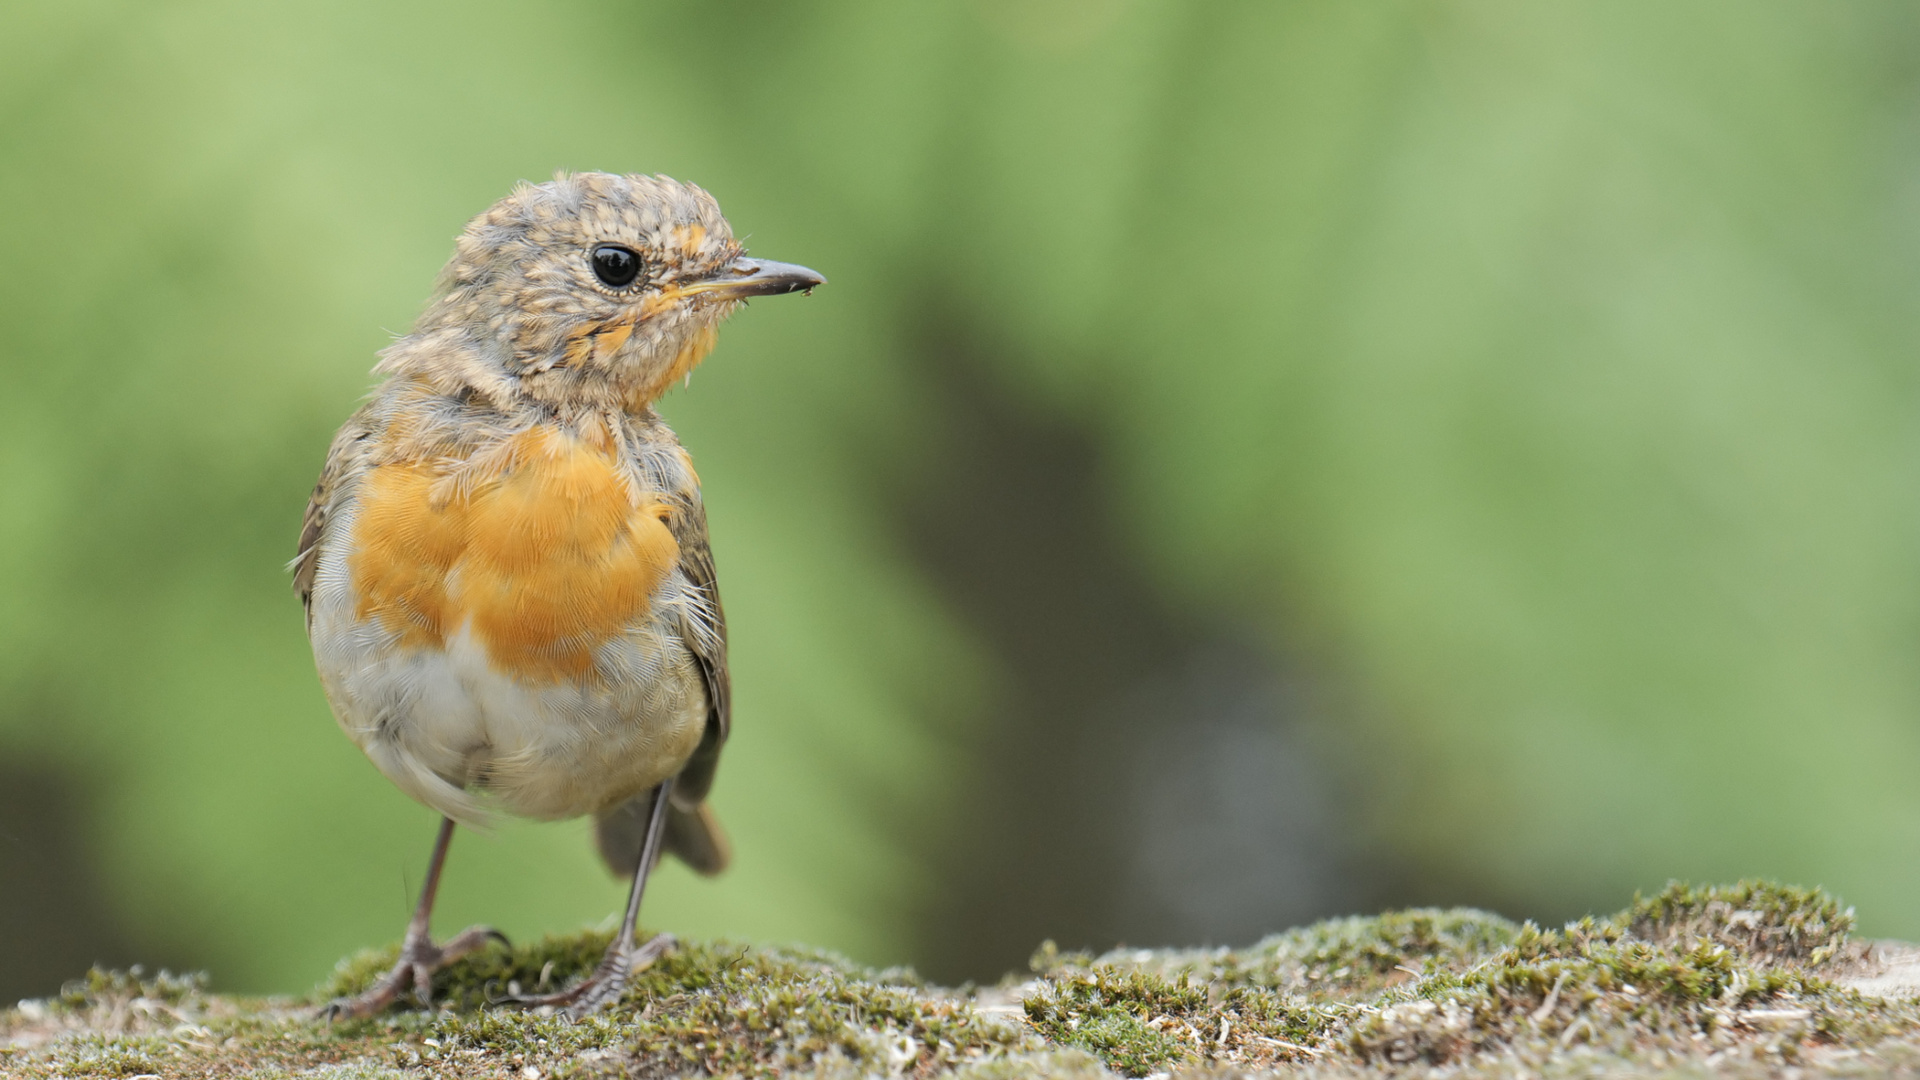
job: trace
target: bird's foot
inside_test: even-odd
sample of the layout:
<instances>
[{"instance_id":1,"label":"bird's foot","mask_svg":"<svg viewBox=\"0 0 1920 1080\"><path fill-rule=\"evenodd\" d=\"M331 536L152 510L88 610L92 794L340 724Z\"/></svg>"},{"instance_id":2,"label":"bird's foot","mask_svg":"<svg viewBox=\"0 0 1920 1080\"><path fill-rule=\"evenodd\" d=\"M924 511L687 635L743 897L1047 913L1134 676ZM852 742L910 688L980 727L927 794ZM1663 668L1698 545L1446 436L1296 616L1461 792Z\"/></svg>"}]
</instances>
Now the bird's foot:
<instances>
[{"instance_id":1,"label":"bird's foot","mask_svg":"<svg viewBox=\"0 0 1920 1080\"><path fill-rule=\"evenodd\" d=\"M625 938L616 938L593 973L573 986L553 994L534 996L519 995L505 999L505 1003L533 1009L552 1008L576 1020L608 1007L622 996L632 975L645 969L678 943L671 934L661 932L642 945L634 948Z\"/></svg>"},{"instance_id":2,"label":"bird's foot","mask_svg":"<svg viewBox=\"0 0 1920 1080\"><path fill-rule=\"evenodd\" d=\"M417 1001L424 1007L431 1005L431 977L435 971L483 947L490 941L511 945L505 935L487 925L467 928L441 946L436 946L425 932L408 932L395 965L370 989L354 997L335 999L322 1008L322 1016L328 1020L371 1017L391 1006L410 986Z\"/></svg>"}]
</instances>

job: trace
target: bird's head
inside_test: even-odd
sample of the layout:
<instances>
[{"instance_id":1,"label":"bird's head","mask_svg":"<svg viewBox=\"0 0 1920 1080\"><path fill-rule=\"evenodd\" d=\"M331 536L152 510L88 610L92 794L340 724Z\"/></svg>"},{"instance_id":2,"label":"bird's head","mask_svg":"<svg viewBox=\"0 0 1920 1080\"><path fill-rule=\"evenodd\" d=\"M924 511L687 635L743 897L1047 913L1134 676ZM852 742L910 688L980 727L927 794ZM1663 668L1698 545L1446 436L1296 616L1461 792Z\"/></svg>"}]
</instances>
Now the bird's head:
<instances>
[{"instance_id":1,"label":"bird's head","mask_svg":"<svg viewBox=\"0 0 1920 1080\"><path fill-rule=\"evenodd\" d=\"M739 303L752 297L806 291L825 280L805 267L748 258L711 195L696 186L653 175L560 174L547 184L524 184L467 225L418 329L467 335L531 396L558 404L617 405L638 412L689 373L712 348L718 325Z\"/></svg>"}]
</instances>

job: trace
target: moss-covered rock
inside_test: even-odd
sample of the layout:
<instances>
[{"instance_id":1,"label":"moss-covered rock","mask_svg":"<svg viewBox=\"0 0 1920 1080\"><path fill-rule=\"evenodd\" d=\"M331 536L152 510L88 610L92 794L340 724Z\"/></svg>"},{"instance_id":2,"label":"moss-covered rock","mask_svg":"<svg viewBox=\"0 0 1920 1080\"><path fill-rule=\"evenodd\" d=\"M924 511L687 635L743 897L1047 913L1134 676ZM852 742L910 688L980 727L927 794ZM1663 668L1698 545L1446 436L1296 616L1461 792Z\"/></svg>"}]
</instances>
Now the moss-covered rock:
<instances>
[{"instance_id":1,"label":"moss-covered rock","mask_svg":"<svg viewBox=\"0 0 1920 1080\"><path fill-rule=\"evenodd\" d=\"M393 947L348 958L310 1000L228 998L210 993L203 978L94 971L54 998L0 1013L0 1075L29 1077L229 1076L363 1078L428 1075L536 1078L820 1075L1009 1080L1186 1074L1225 1077L1267 1073L1348 1075L1428 1073L1512 1077L1667 1073L1756 1075L1789 1069L1832 1075L1920 1074L1920 1005L1904 991L1877 997L1855 987L1905 987L1866 946L1848 941L1853 915L1820 891L1746 882L1726 888L1672 886L1616 915L1548 930L1475 911L1416 910L1331 921L1273 936L1245 950L1119 950L1099 957L1041 948L1030 977L981 993L930 988L906 970L870 971L823 952L685 942L640 974L618 1007L580 1023L497 1004L506 995L556 987L591 970L607 940L591 932L481 951L437 975L434 1009L399 1009L377 1019L327 1024L317 1004L366 987L393 962Z\"/></svg>"}]
</instances>

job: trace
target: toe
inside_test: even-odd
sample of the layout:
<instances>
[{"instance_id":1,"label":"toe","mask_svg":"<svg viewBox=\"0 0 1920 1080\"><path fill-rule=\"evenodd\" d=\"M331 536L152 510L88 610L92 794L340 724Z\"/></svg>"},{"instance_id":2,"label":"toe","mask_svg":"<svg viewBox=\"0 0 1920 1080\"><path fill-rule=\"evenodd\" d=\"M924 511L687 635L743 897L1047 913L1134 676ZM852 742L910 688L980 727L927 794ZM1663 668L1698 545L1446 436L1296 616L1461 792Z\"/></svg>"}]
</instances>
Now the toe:
<instances>
[{"instance_id":1,"label":"toe","mask_svg":"<svg viewBox=\"0 0 1920 1080\"><path fill-rule=\"evenodd\" d=\"M673 950L677 945L677 940L672 934L663 932L656 935L630 954L632 970L639 971L644 970L660 957Z\"/></svg>"},{"instance_id":2,"label":"toe","mask_svg":"<svg viewBox=\"0 0 1920 1080\"><path fill-rule=\"evenodd\" d=\"M375 991L352 998L337 998L320 1009L320 1016L329 1023L340 1020L360 1019L372 1016L383 1010L391 1001L391 996L382 994Z\"/></svg>"},{"instance_id":3,"label":"toe","mask_svg":"<svg viewBox=\"0 0 1920 1080\"><path fill-rule=\"evenodd\" d=\"M432 975L435 967L421 964L412 967L412 979L415 998L422 1007L432 1007Z\"/></svg>"},{"instance_id":4,"label":"toe","mask_svg":"<svg viewBox=\"0 0 1920 1080\"><path fill-rule=\"evenodd\" d=\"M489 926L480 925L468 928L448 941L439 951L438 964L444 965L496 942L510 947L511 943L504 934Z\"/></svg>"}]
</instances>

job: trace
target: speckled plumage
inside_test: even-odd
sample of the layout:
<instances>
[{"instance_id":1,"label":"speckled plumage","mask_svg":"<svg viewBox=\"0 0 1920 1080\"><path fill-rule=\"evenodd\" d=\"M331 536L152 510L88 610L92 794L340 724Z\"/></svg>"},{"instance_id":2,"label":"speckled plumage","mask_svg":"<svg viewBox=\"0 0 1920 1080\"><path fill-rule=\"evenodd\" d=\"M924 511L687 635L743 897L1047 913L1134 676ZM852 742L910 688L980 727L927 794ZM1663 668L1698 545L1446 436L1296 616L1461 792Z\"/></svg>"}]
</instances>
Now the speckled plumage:
<instances>
[{"instance_id":1,"label":"speckled plumage","mask_svg":"<svg viewBox=\"0 0 1920 1080\"><path fill-rule=\"evenodd\" d=\"M634 870L654 787L673 779L664 843L700 871L717 872L727 849L704 803L729 726L726 634L698 480L687 454L651 405L712 349L718 326L745 297L808 289L822 280L809 270L747 259L713 199L699 188L658 177L586 173L521 187L468 225L414 330L381 353L378 388L335 437L308 507L294 570L322 683L341 727L393 783L453 821L482 822L493 807L542 820L596 814L601 852L616 870ZM608 244L639 255L640 273L630 284L611 285L594 260Z\"/></svg>"}]
</instances>

